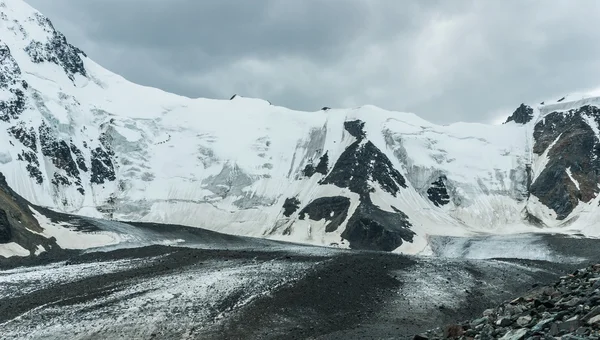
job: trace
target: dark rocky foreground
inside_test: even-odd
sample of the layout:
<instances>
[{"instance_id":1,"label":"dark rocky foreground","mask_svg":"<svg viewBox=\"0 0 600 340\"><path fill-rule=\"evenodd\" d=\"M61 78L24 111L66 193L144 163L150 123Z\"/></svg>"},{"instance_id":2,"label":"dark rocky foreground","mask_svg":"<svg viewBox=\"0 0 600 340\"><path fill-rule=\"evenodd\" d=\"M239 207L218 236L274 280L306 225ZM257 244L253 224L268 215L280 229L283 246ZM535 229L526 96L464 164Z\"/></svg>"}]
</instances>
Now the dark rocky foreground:
<instances>
[{"instance_id":1,"label":"dark rocky foreground","mask_svg":"<svg viewBox=\"0 0 600 340\"><path fill-rule=\"evenodd\" d=\"M582 243L580 249L566 247L578 261L557 262L553 261L487 259L483 260L413 257L376 252L350 251L276 243L270 247L246 238L211 238L214 249L205 249L157 246L79 254L74 252L48 254L43 266L44 257L30 263L21 260L19 268L4 262L5 270L0 271L0 322L3 338L12 339L378 339L411 339L415 335L440 326L478 317L484 310L525 293L535 286L545 286L589 262L600 261L592 256L599 242ZM544 241L561 246L578 240L565 241L560 236ZM158 225L137 225L156 233ZM552 251L558 259L563 256L558 248Z\"/></svg>"},{"instance_id":2,"label":"dark rocky foreground","mask_svg":"<svg viewBox=\"0 0 600 340\"><path fill-rule=\"evenodd\" d=\"M532 339L566 339L571 340L600 339L600 263L575 271L568 275L561 277L559 281L551 285L537 287L521 297L505 302L496 308L485 310L480 318L449 326L415 336L415 340L444 339L450 338L461 339L495 339L499 338L509 340Z\"/></svg>"}]
</instances>

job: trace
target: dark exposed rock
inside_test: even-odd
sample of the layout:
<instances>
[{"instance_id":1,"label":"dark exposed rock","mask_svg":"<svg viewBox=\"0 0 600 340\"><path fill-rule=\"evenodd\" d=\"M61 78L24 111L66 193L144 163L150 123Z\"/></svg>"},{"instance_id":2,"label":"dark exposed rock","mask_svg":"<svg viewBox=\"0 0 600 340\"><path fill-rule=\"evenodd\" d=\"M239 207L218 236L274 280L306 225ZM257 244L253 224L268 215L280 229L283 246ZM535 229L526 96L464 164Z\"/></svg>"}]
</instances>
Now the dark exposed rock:
<instances>
[{"instance_id":1,"label":"dark exposed rock","mask_svg":"<svg viewBox=\"0 0 600 340\"><path fill-rule=\"evenodd\" d=\"M239 95L235 94L231 97L230 96L230 100L232 100L238 96Z\"/></svg>"},{"instance_id":2,"label":"dark exposed rock","mask_svg":"<svg viewBox=\"0 0 600 340\"><path fill-rule=\"evenodd\" d=\"M68 178L63 175L60 174L55 172L54 174L54 178L51 181L52 184L58 187L59 186L67 186L71 185L71 183Z\"/></svg>"},{"instance_id":3,"label":"dark exposed rock","mask_svg":"<svg viewBox=\"0 0 600 340\"><path fill-rule=\"evenodd\" d=\"M327 152L325 152L325 154L320 158L319 162L315 168L315 172L318 173L322 173L320 174L326 175L328 170L328 165L329 157Z\"/></svg>"},{"instance_id":4,"label":"dark exposed rock","mask_svg":"<svg viewBox=\"0 0 600 340\"><path fill-rule=\"evenodd\" d=\"M307 164L304 169L303 171L303 175L307 177L311 177L316 173L320 173L324 175L328 174L327 173L328 163L329 158L327 152L322 156L321 155L319 162L316 167L311 163Z\"/></svg>"},{"instance_id":5,"label":"dark exposed rock","mask_svg":"<svg viewBox=\"0 0 600 340\"><path fill-rule=\"evenodd\" d=\"M16 158L20 161L25 161L29 163L39 167L39 162L37 156L34 152L30 151L27 151L23 150Z\"/></svg>"},{"instance_id":6,"label":"dark exposed rock","mask_svg":"<svg viewBox=\"0 0 600 340\"><path fill-rule=\"evenodd\" d=\"M45 122L39 128L39 135L42 154L50 159L56 168L64 171L64 173L55 173L51 182L56 186L67 186L73 184L77 186L80 193L83 189L80 175L80 171L88 171L82 152L72 143L69 145L66 141L57 139L54 133Z\"/></svg>"},{"instance_id":7,"label":"dark exposed rock","mask_svg":"<svg viewBox=\"0 0 600 340\"><path fill-rule=\"evenodd\" d=\"M89 171L85 162L85 159L80 149L72 143L70 145L70 149L72 153L76 156L76 162L78 166L79 169L85 172Z\"/></svg>"},{"instance_id":8,"label":"dark exposed rock","mask_svg":"<svg viewBox=\"0 0 600 340\"><path fill-rule=\"evenodd\" d=\"M0 89L8 91L11 95L8 99L0 100L0 120L7 122L13 119L18 119L26 107L26 102L25 91L28 86L26 82L21 79L21 70L16 61L13 57L8 46L0 41Z\"/></svg>"},{"instance_id":9,"label":"dark exposed rock","mask_svg":"<svg viewBox=\"0 0 600 340\"><path fill-rule=\"evenodd\" d=\"M505 123L507 123L513 121L516 123L521 124L525 124L529 122L533 119L533 110L531 107L524 104L521 104L513 113L510 117L508 117Z\"/></svg>"},{"instance_id":10,"label":"dark exposed rock","mask_svg":"<svg viewBox=\"0 0 600 340\"><path fill-rule=\"evenodd\" d=\"M0 88L8 88L9 86L17 84L21 76L21 69L12 55L9 47L4 43L0 42Z\"/></svg>"},{"instance_id":11,"label":"dark exposed rock","mask_svg":"<svg viewBox=\"0 0 600 340\"><path fill-rule=\"evenodd\" d=\"M11 239L11 231L10 226L6 212L6 211L0 208L0 243L8 243Z\"/></svg>"},{"instance_id":12,"label":"dark exposed rock","mask_svg":"<svg viewBox=\"0 0 600 340\"><path fill-rule=\"evenodd\" d=\"M25 125L25 123L21 122L18 124L13 126L8 129L8 133L14 137L18 140L25 146L29 148L35 152L37 152L37 138L36 133L33 127L29 127L29 130Z\"/></svg>"},{"instance_id":13,"label":"dark exposed rock","mask_svg":"<svg viewBox=\"0 0 600 340\"><path fill-rule=\"evenodd\" d=\"M322 197L314 200L300 211L299 215L299 219L304 220L307 214L311 220L318 221L324 219L330 222L325 227L325 232L334 232L346 219L348 214L348 210L350 206L350 199L342 196L334 196L332 197Z\"/></svg>"},{"instance_id":14,"label":"dark exposed rock","mask_svg":"<svg viewBox=\"0 0 600 340\"><path fill-rule=\"evenodd\" d=\"M26 164L26 169L28 172L31 178L35 179L37 184L42 184L43 182L43 176L39 168L30 164L28 164L27 166Z\"/></svg>"},{"instance_id":15,"label":"dark exposed rock","mask_svg":"<svg viewBox=\"0 0 600 340\"><path fill-rule=\"evenodd\" d=\"M563 97L558 100L557 101L557 102L561 102L565 100L566 98L567 97Z\"/></svg>"},{"instance_id":16,"label":"dark exposed rock","mask_svg":"<svg viewBox=\"0 0 600 340\"><path fill-rule=\"evenodd\" d=\"M8 91L13 94L13 98L9 100L0 100L0 120L7 122L13 119L18 119L24 111L26 107L26 103L25 94L21 89L17 88L12 88Z\"/></svg>"},{"instance_id":17,"label":"dark exposed rock","mask_svg":"<svg viewBox=\"0 0 600 340\"><path fill-rule=\"evenodd\" d=\"M446 177L441 175L436 181L431 184L427 191L428 197L429 200L439 207L448 204L450 201L450 197L447 190L445 183Z\"/></svg>"},{"instance_id":18,"label":"dark exposed rock","mask_svg":"<svg viewBox=\"0 0 600 340\"><path fill-rule=\"evenodd\" d=\"M585 106L565 112L554 112L549 114L535 126L534 133L535 142L533 151L540 156L552 145L548 153L548 164L531 185L530 193L538 198L542 203L556 212L558 219L565 219L581 201L588 202L598 194L598 183L600 172L600 147L598 139L588 122L598 125L600 121L600 109L593 106ZM574 180L569 175L569 170Z\"/></svg>"},{"instance_id":19,"label":"dark exposed rock","mask_svg":"<svg viewBox=\"0 0 600 340\"><path fill-rule=\"evenodd\" d=\"M299 208L300 202L296 197L292 197L290 198L286 198L283 205L284 213L283 211L284 216L289 217Z\"/></svg>"},{"instance_id":20,"label":"dark exposed rock","mask_svg":"<svg viewBox=\"0 0 600 340\"><path fill-rule=\"evenodd\" d=\"M326 106L321 109L322 111L326 111L331 109L332 108Z\"/></svg>"},{"instance_id":21,"label":"dark exposed rock","mask_svg":"<svg viewBox=\"0 0 600 340\"><path fill-rule=\"evenodd\" d=\"M112 143L112 138L109 134L105 133L101 133L99 137L99 140L101 144L106 151L106 153L110 156L114 156L114 151L112 150L111 141Z\"/></svg>"},{"instance_id":22,"label":"dark exposed rock","mask_svg":"<svg viewBox=\"0 0 600 340\"><path fill-rule=\"evenodd\" d=\"M411 225L408 220L408 216L396 209L394 213L382 210L373 204L369 199L361 202L352 216L349 220L345 229L341 236L350 242L350 247L354 249L362 249L391 251L402 245L403 241L412 242L415 233L410 230Z\"/></svg>"},{"instance_id":23,"label":"dark exposed rock","mask_svg":"<svg viewBox=\"0 0 600 340\"><path fill-rule=\"evenodd\" d=\"M0 243L14 242L26 249L32 251L37 249L37 246L41 245L47 250L57 246L54 238L47 238L40 233L44 230L40 226L38 221L33 215L30 209L32 205L17 194L9 187L3 174L0 172Z\"/></svg>"},{"instance_id":24,"label":"dark exposed rock","mask_svg":"<svg viewBox=\"0 0 600 340\"><path fill-rule=\"evenodd\" d=\"M377 183L385 191L395 196L401 188L407 188L405 178L393 166L388 157L384 154L370 141L356 141L347 148L338 159L333 168L322 182L322 184L332 184L343 188L347 188L365 198L374 190L369 183L370 181Z\"/></svg>"},{"instance_id":25,"label":"dark exposed rock","mask_svg":"<svg viewBox=\"0 0 600 340\"><path fill-rule=\"evenodd\" d=\"M107 181L112 181L116 180L114 168L110 155L104 150L100 147L96 147L98 148L92 150L91 155L91 182L97 184L103 184Z\"/></svg>"},{"instance_id":26,"label":"dark exposed rock","mask_svg":"<svg viewBox=\"0 0 600 340\"><path fill-rule=\"evenodd\" d=\"M32 151L27 151L23 150L17 157L17 160L27 162L26 169L28 171L30 178L35 179L37 184L43 183L43 177L41 172L39 169L40 164L36 153Z\"/></svg>"},{"instance_id":27,"label":"dark exposed rock","mask_svg":"<svg viewBox=\"0 0 600 340\"><path fill-rule=\"evenodd\" d=\"M306 165L302 172L305 177L311 177L316 173L315 168L313 164L310 163Z\"/></svg>"},{"instance_id":28,"label":"dark exposed rock","mask_svg":"<svg viewBox=\"0 0 600 340\"><path fill-rule=\"evenodd\" d=\"M81 56L86 56L84 52L68 43L66 37L61 33L55 30L50 20L39 14L36 14L36 18L42 28L51 34L49 40L45 43L37 41L32 41L25 49L33 63L51 62L62 67L69 79L74 80L75 74L79 74L83 76L88 76Z\"/></svg>"},{"instance_id":29,"label":"dark exposed rock","mask_svg":"<svg viewBox=\"0 0 600 340\"><path fill-rule=\"evenodd\" d=\"M72 177L76 181L80 181L80 173L76 163L73 159L69 145L65 141L56 139L48 126L44 123L40 126L39 131L42 153L45 156L50 158L54 166L65 171L67 176Z\"/></svg>"},{"instance_id":30,"label":"dark exposed rock","mask_svg":"<svg viewBox=\"0 0 600 340\"><path fill-rule=\"evenodd\" d=\"M384 250L389 251L397 248L405 241L412 242L414 234L410 229L411 225L406 215L397 209L393 212L384 211L372 203L370 194L376 190L370 183L376 183L383 190L395 196L401 188L407 187L405 178L393 166L389 158L371 142L366 139L366 135L363 129L364 122L357 120L344 123L345 129L358 140L346 148L333 167L321 184L332 184L342 188L347 188L351 191L358 194L360 198L360 204L348 221L346 228L341 236L350 242L350 248L361 249Z\"/></svg>"},{"instance_id":31,"label":"dark exposed rock","mask_svg":"<svg viewBox=\"0 0 600 340\"><path fill-rule=\"evenodd\" d=\"M361 140L365 137L365 133L363 129L365 124L364 122L359 120L354 120L356 121L348 121L344 122L344 126L345 130L349 132L351 135L360 140Z\"/></svg>"}]
</instances>

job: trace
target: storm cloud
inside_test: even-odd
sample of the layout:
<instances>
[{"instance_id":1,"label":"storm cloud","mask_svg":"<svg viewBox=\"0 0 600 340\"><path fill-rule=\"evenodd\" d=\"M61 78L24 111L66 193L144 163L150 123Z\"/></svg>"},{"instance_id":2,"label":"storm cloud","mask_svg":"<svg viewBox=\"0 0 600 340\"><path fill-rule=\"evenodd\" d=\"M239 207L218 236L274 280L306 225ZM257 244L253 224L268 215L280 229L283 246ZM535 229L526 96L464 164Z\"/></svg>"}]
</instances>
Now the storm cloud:
<instances>
[{"instance_id":1,"label":"storm cloud","mask_svg":"<svg viewBox=\"0 0 600 340\"><path fill-rule=\"evenodd\" d=\"M534 104L539 101L600 87L600 31L596 28L600 13L600 2L595 0L471 0L427 1L359 0L245 1L221 0L25 0L51 19L57 28L98 63L132 81L191 97L229 98L233 93L267 99L274 104L302 110L316 110L324 106L347 107L371 104L392 110L414 112L426 119L439 123L459 121L490 122L508 114L522 102Z\"/></svg>"}]
</instances>

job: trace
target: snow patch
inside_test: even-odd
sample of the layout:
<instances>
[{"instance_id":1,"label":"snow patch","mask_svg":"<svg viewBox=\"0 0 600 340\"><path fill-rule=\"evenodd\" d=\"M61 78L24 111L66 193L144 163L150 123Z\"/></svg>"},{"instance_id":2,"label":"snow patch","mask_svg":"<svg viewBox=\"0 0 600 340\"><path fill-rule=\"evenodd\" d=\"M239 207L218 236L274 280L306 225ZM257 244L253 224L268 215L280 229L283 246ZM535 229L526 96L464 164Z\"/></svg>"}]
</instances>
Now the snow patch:
<instances>
[{"instance_id":1,"label":"snow patch","mask_svg":"<svg viewBox=\"0 0 600 340\"><path fill-rule=\"evenodd\" d=\"M11 157L10 153L2 152L0 152L0 163L2 164L6 164L11 162L12 161L12 157Z\"/></svg>"},{"instance_id":2,"label":"snow patch","mask_svg":"<svg viewBox=\"0 0 600 340\"><path fill-rule=\"evenodd\" d=\"M44 229L42 233L37 233L48 238L54 237L56 239L56 243L63 249L86 249L114 245L121 243L123 239L119 234L110 232L84 232L75 230L72 226L66 223L54 223L47 217L43 215L30 206L30 209L40 225Z\"/></svg>"},{"instance_id":3,"label":"snow patch","mask_svg":"<svg viewBox=\"0 0 600 340\"><path fill-rule=\"evenodd\" d=\"M550 160L549 159L548 155L551 150L554 146L559 140L561 138L562 134L560 134L547 148L543 153L542 155L537 158L532 167L533 174L532 179L532 184L537 178L546 167Z\"/></svg>"},{"instance_id":4,"label":"snow patch","mask_svg":"<svg viewBox=\"0 0 600 340\"><path fill-rule=\"evenodd\" d=\"M566 169L566 172L571 180L575 185L578 191L579 189L580 191L580 186L578 181L574 178L572 173L571 171L571 167L570 167Z\"/></svg>"},{"instance_id":5,"label":"snow patch","mask_svg":"<svg viewBox=\"0 0 600 340\"><path fill-rule=\"evenodd\" d=\"M17 243L13 242L12 242L4 244L0 244L0 256L5 258L9 258L14 256L21 257L25 257L30 255L30 252Z\"/></svg>"},{"instance_id":6,"label":"snow patch","mask_svg":"<svg viewBox=\"0 0 600 340\"><path fill-rule=\"evenodd\" d=\"M42 245L38 245L36 248L35 253L36 256L40 255L40 254L45 252L46 250Z\"/></svg>"}]
</instances>

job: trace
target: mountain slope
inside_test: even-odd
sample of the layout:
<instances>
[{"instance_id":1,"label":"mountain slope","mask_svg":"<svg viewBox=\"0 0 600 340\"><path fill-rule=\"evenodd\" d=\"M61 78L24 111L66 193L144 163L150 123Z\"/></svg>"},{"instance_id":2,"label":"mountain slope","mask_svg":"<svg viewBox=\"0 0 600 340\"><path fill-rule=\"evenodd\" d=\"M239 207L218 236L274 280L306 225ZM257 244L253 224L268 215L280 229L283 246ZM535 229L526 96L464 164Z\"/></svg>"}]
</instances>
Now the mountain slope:
<instances>
[{"instance_id":1,"label":"mountain slope","mask_svg":"<svg viewBox=\"0 0 600 340\"><path fill-rule=\"evenodd\" d=\"M428 252L427 235L436 234L456 236L481 232L506 233L543 230L600 234L593 222L598 213L595 147L598 143L597 99L562 101L533 108L524 104L507 124L499 126L459 123L446 126L431 124L410 113L390 112L372 106L301 112L271 105L268 101L233 96L231 100L190 99L132 83L100 67L53 28L49 20L20 0L1 0L0 7L0 168L9 185L30 202L64 212L102 218L181 224L235 234L368 249Z\"/></svg>"}]
</instances>

